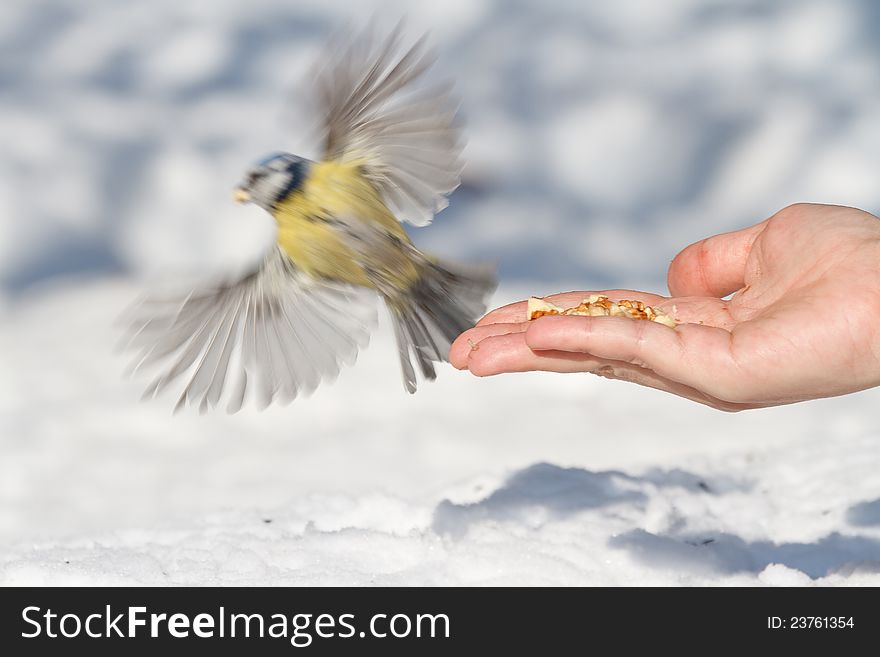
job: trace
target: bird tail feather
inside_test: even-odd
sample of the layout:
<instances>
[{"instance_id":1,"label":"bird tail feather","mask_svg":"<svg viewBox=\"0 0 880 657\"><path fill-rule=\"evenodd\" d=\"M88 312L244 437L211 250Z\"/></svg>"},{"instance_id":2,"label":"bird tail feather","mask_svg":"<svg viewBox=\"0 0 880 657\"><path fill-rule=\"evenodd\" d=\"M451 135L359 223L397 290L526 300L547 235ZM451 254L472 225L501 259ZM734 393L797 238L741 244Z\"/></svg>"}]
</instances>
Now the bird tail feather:
<instances>
[{"instance_id":1,"label":"bird tail feather","mask_svg":"<svg viewBox=\"0 0 880 657\"><path fill-rule=\"evenodd\" d=\"M473 325L486 309L489 297L496 287L494 267L489 266L452 264L431 259L423 264L421 276L404 297L386 299L391 312L406 391L415 393L417 385L414 362L427 381L437 378L433 362L448 362L448 351L456 337Z\"/></svg>"}]
</instances>

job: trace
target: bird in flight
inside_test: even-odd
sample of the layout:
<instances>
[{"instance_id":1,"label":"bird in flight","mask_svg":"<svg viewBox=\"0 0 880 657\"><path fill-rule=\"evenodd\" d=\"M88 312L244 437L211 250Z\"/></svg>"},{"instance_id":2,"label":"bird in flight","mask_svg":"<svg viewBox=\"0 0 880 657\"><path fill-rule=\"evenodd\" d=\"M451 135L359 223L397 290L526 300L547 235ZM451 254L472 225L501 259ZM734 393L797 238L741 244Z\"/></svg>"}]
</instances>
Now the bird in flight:
<instances>
[{"instance_id":1,"label":"bird in flight","mask_svg":"<svg viewBox=\"0 0 880 657\"><path fill-rule=\"evenodd\" d=\"M418 369L425 380L436 378L434 362L446 361L451 342L483 313L496 283L492 266L451 264L420 251L412 244L401 222L423 227L448 204L447 197L459 184L463 141L449 84L427 84L424 78L434 59L422 38L405 48L400 27L380 39L371 30L331 42L314 73L314 92L322 122L323 151L316 161L283 152L269 154L249 169L233 195L236 201L258 205L275 219L278 238L257 268L238 279L196 289L179 296L145 298L135 309L128 344L136 350L135 369L160 369L144 394L151 398L173 384L183 386L175 410L195 404L202 413L224 402L228 412L237 412L249 397L260 407L289 402L314 390L321 382L335 378L342 366L353 363L375 326L377 301L381 298L391 315L406 391L416 392Z\"/></svg>"}]
</instances>

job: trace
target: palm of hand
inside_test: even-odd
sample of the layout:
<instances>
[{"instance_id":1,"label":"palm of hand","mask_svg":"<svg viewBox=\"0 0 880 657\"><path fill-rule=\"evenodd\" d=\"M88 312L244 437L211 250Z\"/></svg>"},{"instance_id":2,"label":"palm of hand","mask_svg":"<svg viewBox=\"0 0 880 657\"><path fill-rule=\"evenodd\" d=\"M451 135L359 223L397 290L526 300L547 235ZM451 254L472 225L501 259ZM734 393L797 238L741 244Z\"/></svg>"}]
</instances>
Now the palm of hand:
<instances>
[{"instance_id":1,"label":"palm of hand","mask_svg":"<svg viewBox=\"0 0 880 657\"><path fill-rule=\"evenodd\" d=\"M587 371L658 388L725 410L738 410L843 394L880 384L880 267L880 224L874 216L851 208L802 204L788 207L764 222L743 231L716 236L690 246L678 255L669 269L670 297L623 290L607 291L612 298L636 298L665 309L682 324L674 331L658 324L615 318L548 317L526 323L524 302L493 311L454 344L450 354L453 364L481 375L538 369L561 372ZM588 293L576 292L549 297L557 304L576 303Z\"/></svg>"}]
</instances>

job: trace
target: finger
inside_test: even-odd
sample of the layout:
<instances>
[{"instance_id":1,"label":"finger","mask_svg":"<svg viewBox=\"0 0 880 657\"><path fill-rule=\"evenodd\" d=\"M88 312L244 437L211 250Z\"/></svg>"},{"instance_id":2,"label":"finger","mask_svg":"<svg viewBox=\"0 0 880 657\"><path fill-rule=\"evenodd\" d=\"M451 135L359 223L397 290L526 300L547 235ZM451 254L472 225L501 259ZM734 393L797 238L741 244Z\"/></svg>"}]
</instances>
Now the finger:
<instances>
[{"instance_id":1,"label":"finger","mask_svg":"<svg viewBox=\"0 0 880 657\"><path fill-rule=\"evenodd\" d=\"M461 334L453 343L449 352L449 362L458 369L466 369L468 358L472 351L477 350L481 342L489 337L525 331L527 323L503 323L480 326L470 329Z\"/></svg>"},{"instance_id":2,"label":"finger","mask_svg":"<svg viewBox=\"0 0 880 657\"><path fill-rule=\"evenodd\" d=\"M481 342L479 350L471 354L469 360L470 372L482 377L514 372L539 371L562 373L588 372L607 378L630 382L660 390L725 411L735 411L757 407L752 404L737 404L718 399L685 384L667 379L650 370L619 361L597 358L587 354L549 350L536 352L527 346L523 332L500 336L488 337Z\"/></svg>"},{"instance_id":3,"label":"finger","mask_svg":"<svg viewBox=\"0 0 880 657\"><path fill-rule=\"evenodd\" d=\"M529 348L524 339L524 332L487 337L478 344L479 348L470 352L467 361L467 369L476 376L490 376L503 373L523 372L538 370L564 373L589 371L598 367L596 359L588 354L549 351L538 353Z\"/></svg>"},{"instance_id":4,"label":"finger","mask_svg":"<svg viewBox=\"0 0 880 657\"><path fill-rule=\"evenodd\" d=\"M726 390L735 379L736 369L730 346L730 333L724 329L694 324L681 325L675 329L650 321L642 321L619 317L547 316L534 321L525 332L525 342L532 350L557 350L589 354L595 357L624 362L654 371L660 376L695 388L715 397L724 397L714 392Z\"/></svg>"},{"instance_id":5,"label":"finger","mask_svg":"<svg viewBox=\"0 0 880 657\"><path fill-rule=\"evenodd\" d=\"M661 377L653 371L617 361L597 359L600 364L592 373L606 378L630 382L673 394L680 397L724 411L733 412L773 405L774 404L763 404L731 402L711 396L702 391L682 383Z\"/></svg>"},{"instance_id":6,"label":"finger","mask_svg":"<svg viewBox=\"0 0 880 657\"><path fill-rule=\"evenodd\" d=\"M745 276L746 262L754 241L763 230L767 220L747 229L713 236L695 243L685 248L673 259L668 272L668 286L672 296L707 296L720 298L738 290L745 285Z\"/></svg>"},{"instance_id":7,"label":"finger","mask_svg":"<svg viewBox=\"0 0 880 657\"><path fill-rule=\"evenodd\" d=\"M666 300L666 297L650 293L632 290L615 289L595 292L587 291L574 291L550 295L541 298L563 308L575 307L592 294L599 294L607 296L613 300L625 299L642 301L648 305L656 305ZM496 323L522 322L528 320L527 313L527 301L520 301L501 307L490 312L477 322L477 326Z\"/></svg>"},{"instance_id":8,"label":"finger","mask_svg":"<svg viewBox=\"0 0 880 657\"><path fill-rule=\"evenodd\" d=\"M500 307L489 312L476 323L476 327L497 323L519 323L527 320L527 301L520 301Z\"/></svg>"}]
</instances>

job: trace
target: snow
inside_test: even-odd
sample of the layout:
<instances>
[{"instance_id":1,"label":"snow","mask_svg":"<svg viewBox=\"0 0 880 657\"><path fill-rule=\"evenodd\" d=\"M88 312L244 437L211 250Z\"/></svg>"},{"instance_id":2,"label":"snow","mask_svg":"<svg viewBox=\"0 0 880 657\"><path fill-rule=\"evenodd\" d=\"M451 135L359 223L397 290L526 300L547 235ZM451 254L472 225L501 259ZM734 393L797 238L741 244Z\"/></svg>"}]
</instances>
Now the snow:
<instances>
[{"instance_id":1,"label":"snow","mask_svg":"<svg viewBox=\"0 0 880 657\"><path fill-rule=\"evenodd\" d=\"M355 17L343 2L17 2L0 9L0 140L0 351L0 584L250 584L880 585L880 435L875 418L880 391L729 416L655 391L587 376L531 374L480 380L444 366L437 381L410 397L402 389L388 326L384 322L356 366L306 400L261 412L171 415L171 398L140 404L141 381L122 378L125 360L114 352L120 313L151 281L242 266L271 238L271 223L256 210L232 206L227 196L244 167L263 152L283 148L309 155L306 107L293 91L325 33L346 20L356 22L376 9L393 19L405 10L414 32L431 26L443 73L455 75L471 134L465 184L432 226L413 235L419 244L442 255L498 261L503 281L494 303L565 289L625 286L661 291L667 263L687 242L750 224L794 200L842 202L878 212L876 116L880 101L875 9L863 2L731 2L619 3L459 2L437 6L400 2L359 4ZM651 246L634 262L596 247L596 243ZM535 259L533 249L553 249L553 259Z\"/></svg>"}]
</instances>

